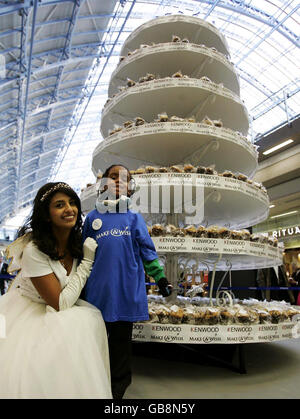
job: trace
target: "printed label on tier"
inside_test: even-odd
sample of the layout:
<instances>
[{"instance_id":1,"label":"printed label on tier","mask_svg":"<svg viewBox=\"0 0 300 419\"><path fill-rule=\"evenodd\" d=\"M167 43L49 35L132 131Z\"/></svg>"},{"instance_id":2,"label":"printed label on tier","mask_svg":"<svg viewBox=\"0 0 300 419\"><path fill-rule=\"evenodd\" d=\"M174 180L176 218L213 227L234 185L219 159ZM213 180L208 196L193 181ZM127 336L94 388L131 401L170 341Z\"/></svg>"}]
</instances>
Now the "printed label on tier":
<instances>
[{"instance_id":1,"label":"printed label on tier","mask_svg":"<svg viewBox=\"0 0 300 419\"><path fill-rule=\"evenodd\" d=\"M269 324L245 325L241 324L219 325L197 325L175 324L139 323L133 324L133 340L140 341L147 341L167 343L196 343L200 344L223 343L229 344L236 343L247 343L270 342L280 340L290 339L299 337L299 333L294 333L298 323L292 322L287 323L275 324Z\"/></svg>"},{"instance_id":2,"label":"printed label on tier","mask_svg":"<svg viewBox=\"0 0 300 419\"><path fill-rule=\"evenodd\" d=\"M126 57L126 60L123 61L118 69L122 67L131 62L135 62L142 57L154 53L152 52L159 53L165 53L165 52L169 53L173 51L187 51L204 54L209 57L212 57L223 63L230 68L234 68L226 58L222 54L204 47L200 44L186 43L174 43L168 42L170 43L165 43L155 44L147 48L143 48L141 49L133 55Z\"/></svg>"},{"instance_id":3,"label":"printed label on tier","mask_svg":"<svg viewBox=\"0 0 300 419\"><path fill-rule=\"evenodd\" d=\"M227 128L219 128L212 126L206 126L202 122L194 123L186 121L179 121L175 122L150 122L140 126L134 126L130 128L119 131L106 138L99 147L99 151L108 146L124 140L139 136L151 135L155 135L172 132L176 133L195 134L203 136L213 137L218 140L225 140L238 145L244 148L256 158L257 153L253 146L246 138Z\"/></svg>"},{"instance_id":4,"label":"printed label on tier","mask_svg":"<svg viewBox=\"0 0 300 419\"><path fill-rule=\"evenodd\" d=\"M188 87L203 89L222 96L235 101L243 106L244 106L242 102L239 97L229 90L220 85L218 85L212 82L208 84L200 79L186 78L173 78L169 77L164 79L155 79L150 82L136 85L124 91L119 93L108 103L103 111L103 115L107 113L116 103L122 100L125 96L133 94L140 93L144 91L150 91L155 89L170 88L177 88L179 85L181 88Z\"/></svg>"},{"instance_id":5,"label":"printed label on tier","mask_svg":"<svg viewBox=\"0 0 300 419\"><path fill-rule=\"evenodd\" d=\"M275 261L276 260L281 258L282 254L280 249L267 244L252 242L244 240L221 239L213 238L199 238L187 237L159 236L157 237L153 236L152 239L156 249L159 252L170 251L168 252L177 251L182 252L215 253L233 254L236 255L242 254L264 258L264 259L269 258Z\"/></svg>"},{"instance_id":6,"label":"printed label on tier","mask_svg":"<svg viewBox=\"0 0 300 419\"><path fill-rule=\"evenodd\" d=\"M249 254L256 256L262 256L262 257L266 255L265 250L267 247L268 246L262 243L248 242L246 245L246 249Z\"/></svg>"},{"instance_id":7,"label":"printed label on tier","mask_svg":"<svg viewBox=\"0 0 300 419\"><path fill-rule=\"evenodd\" d=\"M223 241L223 245L222 252L227 253L232 253L236 254L245 253L246 251L247 243L246 241L238 240L234 240L224 239Z\"/></svg>"},{"instance_id":8,"label":"printed label on tier","mask_svg":"<svg viewBox=\"0 0 300 419\"><path fill-rule=\"evenodd\" d=\"M165 185L192 185L196 187L203 187L211 189L221 189L240 192L252 198L257 199L267 205L269 204L268 196L263 191L252 185L250 185L240 180L232 178L228 178L217 175L213 175L190 173L151 173L147 174L135 175L138 186L148 186L152 184Z\"/></svg>"},{"instance_id":9,"label":"printed label on tier","mask_svg":"<svg viewBox=\"0 0 300 419\"><path fill-rule=\"evenodd\" d=\"M218 253L222 252L222 240L220 239L205 239L191 238L193 239L188 239L189 243L189 248L191 252L212 253Z\"/></svg>"}]
</instances>

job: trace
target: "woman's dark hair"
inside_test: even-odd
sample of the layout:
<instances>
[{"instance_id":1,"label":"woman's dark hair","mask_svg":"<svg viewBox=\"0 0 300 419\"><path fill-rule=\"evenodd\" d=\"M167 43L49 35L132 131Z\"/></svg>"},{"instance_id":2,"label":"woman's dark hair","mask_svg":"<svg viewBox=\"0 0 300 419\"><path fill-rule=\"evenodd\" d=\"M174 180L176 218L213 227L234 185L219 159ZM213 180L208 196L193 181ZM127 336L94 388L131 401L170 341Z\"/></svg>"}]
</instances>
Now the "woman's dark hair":
<instances>
[{"instance_id":1,"label":"woman's dark hair","mask_svg":"<svg viewBox=\"0 0 300 419\"><path fill-rule=\"evenodd\" d=\"M127 172L129 176L129 180L128 184L130 185L128 190L128 194L129 198L134 192L135 188L135 183L130 172L128 168L122 164L113 164L106 169L102 176L100 185L99 192L102 193L105 189L106 184L105 179L107 179L109 177L109 173L111 169L117 166L124 168Z\"/></svg>"},{"instance_id":2,"label":"woman's dark hair","mask_svg":"<svg viewBox=\"0 0 300 419\"><path fill-rule=\"evenodd\" d=\"M57 182L53 183L48 183L40 188L34 200L32 212L31 214L23 226L17 231L17 238L28 232L31 232L33 241L40 251L48 255L51 259L58 260L63 257L58 254L57 247L57 242L54 235L53 235L51 222L49 222L49 205L52 198L56 193L60 192L65 194L74 200L78 211L77 220L75 225L71 231L68 242L68 249L73 258L81 259L83 255L82 250L82 220L81 203L79 198L75 191L68 185L62 182Z\"/></svg>"}]
</instances>

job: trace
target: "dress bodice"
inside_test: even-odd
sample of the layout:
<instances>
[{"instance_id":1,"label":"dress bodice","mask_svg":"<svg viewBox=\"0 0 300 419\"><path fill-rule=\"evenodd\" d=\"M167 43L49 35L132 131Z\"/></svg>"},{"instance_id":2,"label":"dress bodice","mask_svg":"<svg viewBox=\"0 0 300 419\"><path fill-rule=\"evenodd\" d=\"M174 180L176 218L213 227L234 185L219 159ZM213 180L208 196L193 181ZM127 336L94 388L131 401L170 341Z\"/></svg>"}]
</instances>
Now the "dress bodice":
<instances>
[{"instance_id":1,"label":"dress bodice","mask_svg":"<svg viewBox=\"0 0 300 419\"><path fill-rule=\"evenodd\" d=\"M76 270L77 264L77 259L74 259L70 274L68 276L66 270L60 262L60 261L51 259L50 257L42 252L31 241L25 245L20 260L20 270L11 287L13 289L18 289L21 295L25 296L34 301L46 304L34 286L30 278L33 277L43 276L49 274L54 273L61 285L62 290L67 285L72 275Z\"/></svg>"}]
</instances>

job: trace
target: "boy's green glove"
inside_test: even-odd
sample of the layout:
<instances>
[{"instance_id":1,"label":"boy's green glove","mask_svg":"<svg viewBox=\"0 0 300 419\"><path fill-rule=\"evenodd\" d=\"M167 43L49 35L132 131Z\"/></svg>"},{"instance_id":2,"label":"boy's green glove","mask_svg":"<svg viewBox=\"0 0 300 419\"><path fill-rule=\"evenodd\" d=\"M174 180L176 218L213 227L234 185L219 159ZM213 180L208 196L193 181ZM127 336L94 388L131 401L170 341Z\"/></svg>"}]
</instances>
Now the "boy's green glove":
<instances>
[{"instance_id":1,"label":"boy's green glove","mask_svg":"<svg viewBox=\"0 0 300 419\"><path fill-rule=\"evenodd\" d=\"M172 291L172 285L168 283L167 279L165 278L161 278L157 283L160 292L163 297L167 297L171 295Z\"/></svg>"}]
</instances>

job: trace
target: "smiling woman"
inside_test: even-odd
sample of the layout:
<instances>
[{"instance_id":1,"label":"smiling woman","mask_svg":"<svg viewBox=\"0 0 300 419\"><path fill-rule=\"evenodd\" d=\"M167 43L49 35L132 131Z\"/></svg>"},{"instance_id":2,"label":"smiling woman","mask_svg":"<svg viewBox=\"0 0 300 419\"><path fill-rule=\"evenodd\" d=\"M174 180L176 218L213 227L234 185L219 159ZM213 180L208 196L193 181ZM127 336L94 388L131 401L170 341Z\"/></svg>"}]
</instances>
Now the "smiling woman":
<instances>
[{"instance_id":1,"label":"smiling woman","mask_svg":"<svg viewBox=\"0 0 300 419\"><path fill-rule=\"evenodd\" d=\"M1 371L0 382L0 398L111 398L109 363L106 329L100 311L91 305L79 299L80 294L91 271L97 247L96 241L90 238L82 244L81 228L82 224L80 200L69 184L61 183L47 183L37 192L31 216L20 230L18 239L8 247L7 254L12 260L8 271L20 270L8 293L0 298L0 315L5 316L7 327L7 338L0 341L0 359L11 359ZM77 267L77 261L80 257L81 262Z\"/></svg>"},{"instance_id":2,"label":"smiling woman","mask_svg":"<svg viewBox=\"0 0 300 419\"><path fill-rule=\"evenodd\" d=\"M68 184L61 182L49 183L40 188L35 198L33 211L30 217L25 224L18 232L18 238L31 231L33 240L38 248L52 259L57 260L61 259L67 248L72 257L79 259L82 257L82 241L81 236L82 220L81 205L80 200L76 193ZM64 240L61 239L63 234ZM66 237L68 239L66 244Z\"/></svg>"},{"instance_id":3,"label":"smiling woman","mask_svg":"<svg viewBox=\"0 0 300 419\"><path fill-rule=\"evenodd\" d=\"M73 259L67 248L68 240L70 233L72 229L76 224L78 216L78 210L75 199L61 192L57 192L52 198L49 205L49 219L52 224L52 229L53 233L56 238L58 245L58 249L60 256L60 261L67 271L68 275L70 273L72 266Z\"/></svg>"},{"instance_id":4,"label":"smiling woman","mask_svg":"<svg viewBox=\"0 0 300 419\"><path fill-rule=\"evenodd\" d=\"M75 226L77 220L78 210L75 200L64 193L59 192L55 194L50 203L49 210L50 219L55 227L62 228L71 228Z\"/></svg>"}]
</instances>

